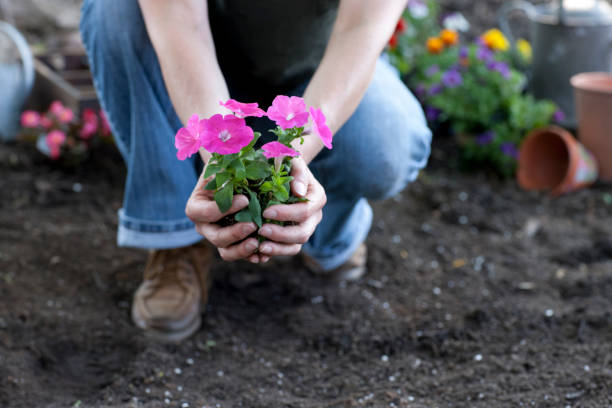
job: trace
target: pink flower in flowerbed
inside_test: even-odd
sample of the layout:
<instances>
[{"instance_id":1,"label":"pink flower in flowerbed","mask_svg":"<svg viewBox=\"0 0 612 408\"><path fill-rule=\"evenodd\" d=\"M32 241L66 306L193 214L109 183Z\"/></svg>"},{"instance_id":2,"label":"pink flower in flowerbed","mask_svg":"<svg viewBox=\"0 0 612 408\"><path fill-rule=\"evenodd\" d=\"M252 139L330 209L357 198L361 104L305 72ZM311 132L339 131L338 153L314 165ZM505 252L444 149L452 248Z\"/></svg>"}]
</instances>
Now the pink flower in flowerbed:
<instances>
[{"instance_id":1,"label":"pink flower in flowerbed","mask_svg":"<svg viewBox=\"0 0 612 408\"><path fill-rule=\"evenodd\" d=\"M63 131L55 130L48 133L45 138L45 142L49 148L50 154L50 158L55 159L59 158L60 154L61 146L65 143L66 139L66 135Z\"/></svg>"},{"instance_id":2,"label":"pink flower in flowerbed","mask_svg":"<svg viewBox=\"0 0 612 408\"><path fill-rule=\"evenodd\" d=\"M42 115L40 120L40 124L44 129L49 130L51 129L53 125L53 121L47 116L46 115Z\"/></svg>"},{"instance_id":3,"label":"pink flower in flowerbed","mask_svg":"<svg viewBox=\"0 0 612 408\"><path fill-rule=\"evenodd\" d=\"M299 153L293 149L284 145L284 144L274 141L276 142L271 142L267 143L262 146L263 154L267 159L279 157L295 157L299 156Z\"/></svg>"},{"instance_id":4,"label":"pink flower in flowerbed","mask_svg":"<svg viewBox=\"0 0 612 408\"><path fill-rule=\"evenodd\" d=\"M30 110L29 110L22 112L21 119L21 126L25 128L34 128L38 127L41 123L41 116L38 112Z\"/></svg>"},{"instance_id":5,"label":"pink flower in flowerbed","mask_svg":"<svg viewBox=\"0 0 612 408\"><path fill-rule=\"evenodd\" d=\"M321 109L317 109L311 106L310 110L310 114L313 121L313 127L312 129L315 134L320 137L323 143L328 149L332 149L332 133L326 123L326 118Z\"/></svg>"},{"instance_id":6,"label":"pink flower in flowerbed","mask_svg":"<svg viewBox=\"0 0 612 408\"><path fill-rule=\"evenodd\" d=\"M219 101L220 105L225 107L233 112L239 118L243 118L251 116L256 117L261 117L265 115L265 111L259 108L257 103L244 103L238 102L234 99L230 99L225 102Z\"/></svg>"},{"instance_id":7,"label":"pink flower in flowerbed","mask_svg":"<svg viewBox=\"0 0 612 408\"><path fill-rule=\"evenodd\" d=\"M59 121L66 124L72 122L74 118L74 113L71 109L67 108L64 108L60 113L58 116Z\"/></svg>"},{"instance_id":8,"label":"pink flower in flowerbed","mask_svg":"<svg viewBox=\"0 0 612 408\"><path fill-rule=\"evenodd\" d=\"M247 126L245 120L232 115L225 115L217 114L208 119L202 121L203 125L202 130L202 145L207 151L224 155L229 154L238 153L241 149L249 144L254 136L253 130Z\"/></svg>"},{"instance_id":9,"label":"pink flower in flowerbed","mask_svg":"<svg viewBox=\"0 0 612 408\"><path fill-rule=\"evenodd\" d=\"M49 112L58 117L62 114L61 113L65 110L65 108L61 101L55 100L57 101L52 102L49 108Z\"/></svg>"},{"instance_id":10,"label":"pink flower in flowerbed","mask_svg":"<svg viewBox=\"0 0 612 408\"><path fill-rule=\"evenodd\" d=\"M89 139L98 131L99 125L99 121L98 116L94 111L90 109L85 109L82 116L83 126L80 131L79 134L82 139Z\"/></svg>"},{"instance_id":11,"label":"pink flower in flowerbed","mask_svg":"<svg viewBox=\"0 0 612 408\"><path fill-rule=\"evenodd\" d=\"M201 135L203 127L203 122L199 121L199 115L195 114L189 119L187 126L178 131L175 137L175 147L178 149L177 156L180 160L184 160L197 152L202 145Z\"/></svg>"},{"instance_id":12,"label":"pink flower in flowerbed","mask_svg":"<svg viewBox=\"0 0 612 408\"><path fill-rule=\"evenodd\" d=\"M303 98L294 96L290 97L283 95L278 95L273 101L272 106L269 107L267 111L267 116L283 129L285 129L304 126L308 121L309 115Z\"/></svg>"}]
</instances>

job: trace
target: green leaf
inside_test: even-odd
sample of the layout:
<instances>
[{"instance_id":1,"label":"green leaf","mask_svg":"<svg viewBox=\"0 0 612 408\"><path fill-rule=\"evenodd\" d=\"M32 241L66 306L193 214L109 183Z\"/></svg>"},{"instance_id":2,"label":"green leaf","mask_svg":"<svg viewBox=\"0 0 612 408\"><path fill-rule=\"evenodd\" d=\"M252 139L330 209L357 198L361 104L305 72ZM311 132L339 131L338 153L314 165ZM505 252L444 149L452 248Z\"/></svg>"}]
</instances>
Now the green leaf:
<instances>
[{"instance_id":1,"label":"green leaf","mask_svg":"<svg viewBox=\"0 0 612 408\"><path fill-rule=\"evenodd\" d=\"M218 189L222 188L225 183L232 178L230 173L226 171L222 171L224 172L217 173L215 177L216 181L216 185Z\"/></svg>"},{"instance_id":2,"label":"green leaf","mask_svg":"<svg viewBox=\"0 0 612 408\"><path fill-rule=\"evenodd\" d=\"M207 178L215 174L223 169L221 165L216 163L212 163L207 165L204 175L204 177Z\"/></svg>"},{"instance_id":3,"label":"green leaf","mask_svg":"<svg viewBox=\"0 0 612 408\"><path fill-rule=\"evenodd\" d=\"M270 165L266 162L259 161L255 161L247 165L246 170L246 176L248 179L255 180L265 179L270 173Z\"/></svg>"},{"instance_id":4,"label":"green leaf","mask_svg":"<svg viewBox=\"0 0 612 408\"><path fill-rule=\"evenodd\" d=\"M268 180L261 185L260 190L262 192L269 192L273 190L274 188L274 186Z\"/></svg>"},{"instance_id":5,"label":"green leaf","mask_svg":"<svg viewBox=\"0 0 612 408\"><path fill-rule=\"evenodd\" d=\"M261 208L260 203L256 194L249 189L249 206L248 206L251 216L252 220L256 223L258 227L261 227L262 225Z\"/></svg>"},{"instance_id":6,"label":"green leaf","mask_svg":"<svg viewBox=\"0 0 612 408\"><path fill-rule=\"evenodd\" d=\"M245 153L251 151L254 147L256 143L261 136L261 133L259 132L254 132L254 134L253 138L249 144L241 150Z\"/></svg>"},{"instance_id":7,"label":"green leaf","mask_svg":"<svg viewBox=\"0 0 612 408\"><path fill-rule=\"evenodd\" d=\"M236 214L234 219L238 222L253 222L253 220L250 212L248 208L244 209Z\"/></svg>"},{"instance_id":8,"label":"green leaf","mask_svg":"<svg viewBox=\"0 0 612 408\"><path fill-rule=\"evenodd\" d=\"M236 159L231 163L230 167L234 169L235 171L237 181L238 180L244 180L246 177L246 172L244 164L242 160L243 159Z\"/></svg>"},{"instance_id":9,"label":"green leaf","mask_svg":"<svg viewBox=\"0 0 612 408\"><path fill-rule=\"evenodd\" d=\"M204 188L206 190L215 190L217 188L216 183L216 178L208 182Z\"/></svg>"},{"instance_id":10,"label":"green leaf","mask_svg":"<svg viewBox=\"0 0 612 408\"><path fill-rule=\"evenodd\" d=\"M275 191L274 192L274 197L278 200L284 203L288 200L289 196L287 189L283 186L281 186Z\"/></svg>"},{"instance_id":11,"label":"green leaf","mask_svg":"<svg viewBox=\"0 0 612 408\"><path fill-rule=\"evenodd\" d=\"M228 183L227 185L215 193L214 198L218 206L219 210L223 213L227 212L230 208L232 204L233 194L233 183Z\"/></svg>"}]
</instances>

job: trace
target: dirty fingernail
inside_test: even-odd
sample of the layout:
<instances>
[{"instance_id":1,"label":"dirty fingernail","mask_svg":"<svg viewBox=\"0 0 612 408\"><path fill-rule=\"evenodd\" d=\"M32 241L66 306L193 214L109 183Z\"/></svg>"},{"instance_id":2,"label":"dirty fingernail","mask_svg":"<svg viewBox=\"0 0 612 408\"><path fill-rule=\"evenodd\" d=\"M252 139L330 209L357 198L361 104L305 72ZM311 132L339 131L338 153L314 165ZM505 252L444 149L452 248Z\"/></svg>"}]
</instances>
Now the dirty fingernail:
<instances>
[{"instance_id":1,"label":"dirty fingernail","mask_svg":"<svg viewBox=\"0 0 612 408\"><path fill-rule=\"evenodd\" d=\"M264 235L269 235L271 232L271 228L269 227L262 227L259 232L260 234L266 236Z\"/></svg>"},{"instance_id":2,"label":"dirty fingernail","mask_svg":"<svg viewBox=\"0 0 612 408\"><path fill-rule=\"evenodd\" d=\"M271 249L272 248L268 245L264 244L260 249L261 252L265 253L270 251Z\"/></svg>"},{"instance_id":3,"label":"dirty fingernail","mask_svg":"<svg viewBox=\"0 0 612 408\"><path fill-rule=\"evenodd\" d=\"M255 228L254 229L253 225L249 224L242 227L242 231L245 235L246 234L253 232Z\"/></svg>"},{"instance_id":4,"label":"dirty fingernail","mask_svg":"<svg viewBox=\"0 0 612 408\"><path fill-rule=\"evenodd\" d=\"M253 241L249 241L246 245L246 249L249 251L253 251L257 248L257 244L254 242Z\"/></svg>"}]
</instances>

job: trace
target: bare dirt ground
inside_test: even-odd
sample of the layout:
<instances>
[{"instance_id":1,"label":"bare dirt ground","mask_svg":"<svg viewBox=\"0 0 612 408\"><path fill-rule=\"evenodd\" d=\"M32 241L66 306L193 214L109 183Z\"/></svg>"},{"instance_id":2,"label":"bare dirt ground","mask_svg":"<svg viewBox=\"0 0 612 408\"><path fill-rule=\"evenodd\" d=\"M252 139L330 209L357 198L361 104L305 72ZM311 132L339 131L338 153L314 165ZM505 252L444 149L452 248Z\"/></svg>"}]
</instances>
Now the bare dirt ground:
<instances>
[{"instance_id":1,"label":"bare dirt ground","mask_svg":"<svg viewBox=\"0 0 612 408\"><path fill-rule=\"evenodd\" d=\"M145 339L130 323L129 310L132 293L139 282L146 253L115 247L116 211L121 202L123 171L119 155L103 151L77 172L55 168L23 147L0 145L0 387L0 407L350 407L361 406L376 407L612 407L612 206L606 198L611 186L602 185L555 200L518 190L514 182L460 173L453 162L452 146L447 139L437 139L429 169L400 196L375 206L376 220L368 242L371 252L368 277L354 284L332 284L309 275L298 259L273 267L218 263L204 326L193 338L179 345L160 345Z\"/></svg>"}]
</instances>

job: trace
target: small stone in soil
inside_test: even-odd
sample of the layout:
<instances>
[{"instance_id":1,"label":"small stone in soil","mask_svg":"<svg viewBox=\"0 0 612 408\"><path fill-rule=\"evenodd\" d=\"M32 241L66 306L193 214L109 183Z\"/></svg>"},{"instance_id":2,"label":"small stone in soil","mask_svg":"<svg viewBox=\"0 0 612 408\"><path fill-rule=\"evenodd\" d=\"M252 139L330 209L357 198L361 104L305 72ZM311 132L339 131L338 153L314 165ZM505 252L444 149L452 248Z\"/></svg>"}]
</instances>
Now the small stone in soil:
<instances>
[{"instance_id":1,"label":"small stone in soil","mask_svg":"<svg viewBox=\"0 0 612 408\"><path fill-rule=\"evenodd\" d=\"M552 317L554 314L554 310L550 309L547 309L545 312L546 317Z\"/></svg>"},{"instance_id":2,"label":"small stone in soil","mask_svg":"<svg viewBox=\"0 0 612 408\"><path fill-rule=\"evenodd\" d=\"M483 357L481 354L477 354L474 356L474 360L477 361L482 361Z\"/></svg>"},{"instance_id":3,"label":"small stone in soil","mask_svg":"<svg viewBox=\"0 0 612 408\"><path fill-rule=\"evenodd\" d=\"M175 374L180 375L182 372L183 371L179 368L175 368L174 371Z\"/></svg>"},{"instance_id":4,"label":"small stone in soil","mask_svg":"<svg viewBox=\"0 0 612 408\"><path fill-rule=\"evenodd\" d=\"M389 358L387 355L382 355L381 357L381 361L386 362L388 362Z\"/></svg>"},{"instance_id":5,"label":"small stone in soil","mask_svg":"<svg viewBox=\"0 0 612 408\"><path fill-rule=\"evenodd\" d=\"M194 364L194 360L192 358L188 358L187 357L186 362L188 365L192 365Z\"/></svg>"}]
</instances>

